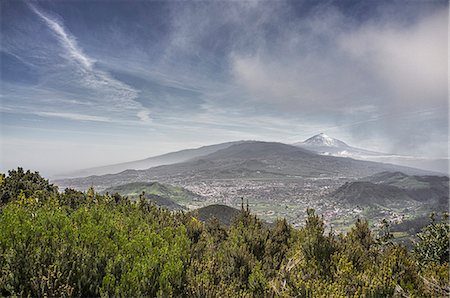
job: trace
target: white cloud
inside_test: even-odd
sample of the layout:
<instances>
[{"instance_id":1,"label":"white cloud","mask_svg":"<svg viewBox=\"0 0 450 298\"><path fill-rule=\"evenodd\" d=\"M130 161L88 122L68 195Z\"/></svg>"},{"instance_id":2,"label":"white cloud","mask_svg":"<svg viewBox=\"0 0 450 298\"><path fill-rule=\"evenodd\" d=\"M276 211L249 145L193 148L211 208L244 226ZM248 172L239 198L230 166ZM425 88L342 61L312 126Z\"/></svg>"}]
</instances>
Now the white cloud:
<instances>
[{"instance_id":1,"label":"white cloud","mask_svg":"<svg viewBox=\"0 0 450 298\"><path fill-rule=\"evenodd\" d=\"M64 46L69 56L79 63L80 63L82 67L91 70L93 65L95 61L84 54L82 50L78 47L77 43L74 37L69 35L65 30L62 25L48 16L44 13L37 9L34 5L30 4L31 9L40 17L57 36L62 45Z\"/></svg>"},{"instance_id":2,"label":"white cloud","mask_svg":"<svg viewBox=\"0 0 450 298\"><path fill-rule=\"evenodd\" d=\"M397 101L398 108L404 108L405 104L430 106L436 104L444 105L447 100L447 93L448 79L447 75L448 55L448 10L443 10L426 17L416 23L406 27L396 24L369 24L350 33L344 34L338 39L338 45L354 59L356 63L362 64L370 70L375 78L379 80L380 87L384 87L391 101Z\"/></svg>"},{"instance_id":3,"label":"white cloud","mask_svg":"<svg viewBox=\"0 0 450 298\"><path fill-rule=\"evenodd\" d=\"M136 115L134 111L139 110L143 108L141 103L136 100L139 94L138 90L114 78L107 72L97 68L95 59L88 56L78 44L76 38L69 33L62 23L51 17L33 5L29 4L32 10L48 27L57 39L64 50L64 55L70 64L69 67L75 67L75 69L70 71L66 70L60 81L58 77L46 81L50 88L59 88L61 84L67 84L84 88L88 95L84 96L92 104L99 108L95 111L92 108L91 112L104 113L104 111L119 113L121 117L132 117ZM133 111L132 113L127 113L126 111Z\"/></svg>"},{"instance_id":4,"label":"white cloud","mask_svg":"<svg viewBox=\"0 0 450 298\"><path fill-rule=\"evenodd\" d=\"M152 120L150 116L150 112L147 110L142 110L137 113L137 117L143 122L146 123L150 123Z\"/></svg>"},{"instance_id":5,"label":"white cloud","mask_svg":"<svg viewBox=\"0 0 450 298\"><path fill-rule=\"evenodd\" d=\"M411 152L427 147L430 142L439 142L448 137L448 8L419 14L407 20L388 14L361 22L355 22L333 8L327 8L307 17L294 26L287 26L283 37L277 40L277 47L269 50L265 46L251 54L234 51L230 57L233 81L255 105L259 103L272 106L274 110L295 114L300 118L314 118L325 123L336 122L331 128L339 134L350 134L356 140L382 139L386 151ZM448 149L441 147L439 154ZM427 117L422 111L427 111Z\"/></svg>"},{"instance_id":6,"label":"white cloud","mask_svg":"<svg viewBox=\"0 0 450 298\"><path fill-rule=\"evenodd\" d=\"M279 46L279 50L272 52L258 51L264 54L248 55L233 53L231 57L231 69L236 83L249 93L254 100L269 102L281 108L311 111L329 109L336 110L369 106L375 107L382 111L396 106L405 109L424 108L438 104L446 104L448 79L447 74L447 46L448 18L447 11L441 11L422 18L414 24L407 26L399 24L394 20L384 24L370 23L343 29L346 19L335 12L331 20L321 19L320 28L316 27L317 19L309 20L299 27L313 27L313 32L299 34L299 30L291 30ZM331 12L323 12L328 17Z\"/></svg>"},{"instance_id":7,"label":"white cloud","mask_svg":"<svg viewBox=\"0 0 450 298\"><path fill-rule=\"evenodd\" d=\"M66 119L80 121L85 121L104 122L111 122L111 119L110 119L106 117L90 115L80 114L74 113L54 112L36 112L35 114L39 116L48 117L53 117Z\"/></svg>"}]
</instances>

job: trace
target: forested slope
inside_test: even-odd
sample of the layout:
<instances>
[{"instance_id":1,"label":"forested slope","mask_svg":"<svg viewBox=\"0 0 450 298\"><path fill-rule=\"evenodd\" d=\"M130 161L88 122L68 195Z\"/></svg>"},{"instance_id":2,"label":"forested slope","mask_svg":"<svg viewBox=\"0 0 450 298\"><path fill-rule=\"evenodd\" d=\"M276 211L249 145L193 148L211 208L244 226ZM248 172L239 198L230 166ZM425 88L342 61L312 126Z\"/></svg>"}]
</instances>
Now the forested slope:
<instances>
[{"instance_id":1,"label":"forested slope","mask_svg":"<svg viewBox=\"0 0 450 298\"><path fill-rule=\"evenodd\" d=\"M387 224L377 236L369 229L366 221L359 219L349 233L337 235L326 231L323 221L313 210L309 209L304 228L294 229L284 220L279 220L272 226L263 225L261 221L247 210L240 210L228 229L215 220L204 223L192 215L156 207L143 199L133 203L118 194L98 194L92 188L85 193L68 189L61 193L38 174L19 170L0 176L0 296L72 296L227 297L363 297L408 296L433 297L448 296L449 225L446 218L444 222L431 222L418 236L419 240L412 251L391 242L391 236Z\"/></svg>"}]
</instances>

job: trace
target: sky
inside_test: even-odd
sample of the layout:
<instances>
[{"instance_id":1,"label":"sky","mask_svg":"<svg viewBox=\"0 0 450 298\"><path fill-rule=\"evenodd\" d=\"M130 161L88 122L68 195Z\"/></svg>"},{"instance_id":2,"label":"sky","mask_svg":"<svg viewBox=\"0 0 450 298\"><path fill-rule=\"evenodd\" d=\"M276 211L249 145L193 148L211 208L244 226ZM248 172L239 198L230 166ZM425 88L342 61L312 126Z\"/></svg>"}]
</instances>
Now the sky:
<instances>
[{"instance_id":1,"label":"sky","mask_svg":"<svg viewBox=\"0 0 450 298\"><path fill-rule=\"evenodd\" d=\"M357 147L383 152L428 157L448 157L448 1L416 1L274 1L0 1L0 74L1 172L21 166L49 175L90 167L140 159L172 151L235 140L258 140L294 143L322 132Z\"/></svg>"}]
</instances>

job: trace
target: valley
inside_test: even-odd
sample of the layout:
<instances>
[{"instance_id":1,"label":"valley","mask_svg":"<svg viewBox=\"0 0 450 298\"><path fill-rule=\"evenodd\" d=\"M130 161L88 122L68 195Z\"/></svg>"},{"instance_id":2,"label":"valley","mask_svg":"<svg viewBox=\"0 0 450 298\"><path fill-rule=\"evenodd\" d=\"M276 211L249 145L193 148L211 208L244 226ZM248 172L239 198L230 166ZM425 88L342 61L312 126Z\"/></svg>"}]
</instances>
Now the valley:
<instances>
[{"instance_id":1,"label":"valley","mask_svg":"<svg viewBox=\"0 0 450 298\"><path fill-rule=\"evenodd\" d=\"M221 204L240 209L242 197L247 202L252 212L265 221L272 222L280 218L285 218L297 228L304 223L307 208L312 208L322 215L325 222L336 231L345 231L359 218L366 218L375 229L384 218L393 224L429 215L433 211L439 211L448 206L448 177L438 176L429 171L396 165L322 154L301 147L275 142L241 141L220 144L175 152L147 159L143 165L141 161L127 163L138 165L138 168L128 169L120 173L54 180L61 190L67 187L83 191L92 186L98 191L118 192L123 195L136 196L144 191L148 194L160 196L188 210L192 210L214 204ZM308 148L353 148L340 141L321 134L307 140ZM150 160L162 160L169 155L171 159L170 163L144 169L140 169ZM159 197L157 202L166 206L176 206L172 204L163 203ZM161 185L155 193L155 185Z\"/></svg>"},{"instance_id":2,"label":"valley","mask_svg":"<svg viewBox=\"0 0 450 298\"><path fill-rule=\"evenodd\" d=\"M212 204L223 204L239 208L241 203L241 197L248 203L251 211L267 222L272 222L280 218L285 218L296 227L302 226L307 215L306 208L314 208L317 213L322 215L325 222L337 231L345 231L359 218L367 218L375 229L383 218L393 223L399 223L405 220L428 215L433 210L438 210L436 206L426 204L415 201L403 201L399 204L381 205L359 205L355 203L350 203L337 199L330 195L349 180L344 178L330 179L300 179L238 179L208 180L192 182L186 181L170 181L175 185L181 186L201 195L204 199L189 203L188 209L194 209Z\"/></svg>"}]
</instances>

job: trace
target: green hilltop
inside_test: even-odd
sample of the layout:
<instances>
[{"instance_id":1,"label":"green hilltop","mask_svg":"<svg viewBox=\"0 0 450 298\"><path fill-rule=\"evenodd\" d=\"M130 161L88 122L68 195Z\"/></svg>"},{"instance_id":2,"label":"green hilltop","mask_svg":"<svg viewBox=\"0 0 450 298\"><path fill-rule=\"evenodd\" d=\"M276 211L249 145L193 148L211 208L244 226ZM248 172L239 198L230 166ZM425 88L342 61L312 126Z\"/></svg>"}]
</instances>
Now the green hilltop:
<instances>
[{"instance_id":1,"label":"green hilltop","mask_svg":"<svg viewBox=\"0 0 450 298\"><path fill-rule=\"evenodd\" d=\"M177 203L182 204L187 204L193 201L200 200L202 197L182 187L159 183L160 182L134 182L108 188L103 192L112 194L118 193L124 196L128 196L132 199L138 198L143 192L147 195L154 195L171 200Z\"/></svg>"}]
</instances>

